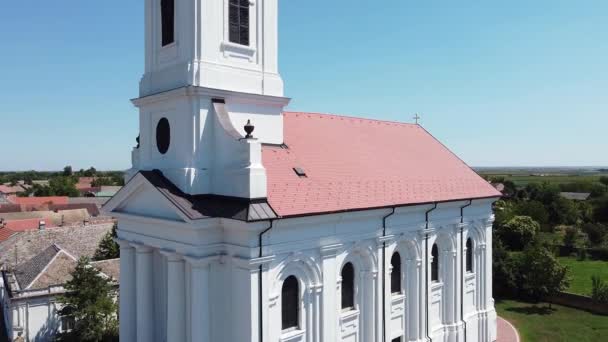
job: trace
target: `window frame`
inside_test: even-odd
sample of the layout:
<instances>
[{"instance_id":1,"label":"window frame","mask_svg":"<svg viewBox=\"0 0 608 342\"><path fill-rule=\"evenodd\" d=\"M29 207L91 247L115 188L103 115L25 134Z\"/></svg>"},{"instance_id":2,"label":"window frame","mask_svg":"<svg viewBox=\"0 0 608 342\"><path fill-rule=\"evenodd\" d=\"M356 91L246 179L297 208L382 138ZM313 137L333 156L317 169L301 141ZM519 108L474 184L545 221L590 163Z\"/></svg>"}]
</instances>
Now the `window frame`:
<instances>
[{"instance_id":1,"label":"window frame","mask_svg":"<svg viewBox=\"0 0 608 342\"><path fill-rule=\"evenodd\" d=\"M60 329L62 333L66 333L71 331L74 329L75 325L75 317L72 315L64 315L60 316Z\"/></svg>"},{"instance_id":2,"label":"window frame","mask_svg":"<svg viewBox=\"0 0 608 342\"><path fill-rule=\"evenodd\" d=\"M251 4L249 0L226 0L227 4L227 15L226 19L227 25L227 41L232 44L245 47L250 47L252 42L251 32L252 32ZM247 13L247 19L242 19L241 17L245 9ZM233 10L237 10L236 17L236 22L233 21ZM236 24L236 32L237 36L233 38L233 28ZM246 30L246 37L243 33L242 30Z\"/></svg>"},{"instance_id":3,"label":"window frame","mask_svg":"<svg viewBox=\"0 0 608 342\"><path fill-rule=\"evenodd\" d=\"M161 47L165 47L170 46L175 43L176 39L175 24L176 22L175 17L176 11L176 7L175 0L160 0L159 5L160 3L160 33ZM172 4L171 11L172 16L169 20L169 17L165 17L165 6L166 2ZM166 25L170 23L172 29L165 31ZM165 34L170 34L170 36L165 36Z\"/></svg>"},{"instance_id":4,"label":"window frame","mask_svg":"<svg viewBox=\"0 0 608 342\"><path fill-rule=\"evenodd\" d=\"M356 286L355 282L356 276L356 271L354 266L352 262L346 262L342 267L340 273L341 280L340 295L341 293L340 307L343 312L351 311L356 309ZM350 280L350 296L345 296L345 293L347 286L344 285ZM350 279L347 278L344 273L348 266L352 271ZM347 304L351 305L345 305L345 298L350 298Z\"/></svg>"},{"instance_id":5,"label":"window frame","mask_svg":"<svg viewBox=\"0 0 608 342\"><path fill-rule=\"evenodd\" d=\"M391 294L395 295L396 294L403 294L402 279L402 263L401 256L399 252L394 252L392 256L390 261L392 269L391 271L390 278ZM396 267L394 261L398 261L398 265ZM397 287L399 289L396 291Z\"/></svg>"},{"instance_id":6,"label":"window frame","mask_svg":"<svg viewBox=\"0 0 608 342\"><path fill-rule=\"evenodd\" d=\"M436 243L432 245L431 252L431 281L432 283L436 283L440 282L440 275L439 268L440 270L439 256L439 252L437 244Z\"/></svg>"},{"instance_id":7,"label":"window frame","mask_svg":"<svg viewBox=\"0 0 608 342\"><path fill-rule=\"evenodd\" d=\"M473 273L474 271L474 267L473 252L474 244L472 238L468 237L465 246L465 269L467 273Z\"/></svg>"},{"instance_id":8,"label":"window frame","mask_svg":"<svg viewBox=\"0 0 608 342\"><path fill-rule=\"evenodd\" d=\"M291 275L284 279L281 288L281 329L282 333L284 333L299 330L301 329L301 310L300 306L301 298L301 293L300 289L301 285L298 278L294 275ZM288 284L287 282L292 280L296 282L292 284L296 285L295 286L295 321L289 323L295 322L295 324L291 324L288 326L285 325L286 321L286 303L285 288Z\"/></svg>"}]
</instances>

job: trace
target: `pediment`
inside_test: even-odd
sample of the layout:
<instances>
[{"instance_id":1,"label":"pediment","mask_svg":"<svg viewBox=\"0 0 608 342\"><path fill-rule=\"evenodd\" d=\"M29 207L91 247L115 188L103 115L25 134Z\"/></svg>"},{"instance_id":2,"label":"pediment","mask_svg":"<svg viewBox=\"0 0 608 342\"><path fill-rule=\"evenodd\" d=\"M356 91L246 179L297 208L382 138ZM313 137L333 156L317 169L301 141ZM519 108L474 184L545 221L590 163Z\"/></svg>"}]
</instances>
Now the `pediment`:
<instances>
[{"instance_id":1,"label":"pediment","mask_svg":"<svg viewBox=\"0 0 608 342\"><path fill-rule=\"evenodd\" d=\"M187 220L176 206L170 201L154 186L138 173L115 197L114 197L104 206L104 210L109 214L128 214L136 216L182 222Z\"/></svg>"}]
</instances>

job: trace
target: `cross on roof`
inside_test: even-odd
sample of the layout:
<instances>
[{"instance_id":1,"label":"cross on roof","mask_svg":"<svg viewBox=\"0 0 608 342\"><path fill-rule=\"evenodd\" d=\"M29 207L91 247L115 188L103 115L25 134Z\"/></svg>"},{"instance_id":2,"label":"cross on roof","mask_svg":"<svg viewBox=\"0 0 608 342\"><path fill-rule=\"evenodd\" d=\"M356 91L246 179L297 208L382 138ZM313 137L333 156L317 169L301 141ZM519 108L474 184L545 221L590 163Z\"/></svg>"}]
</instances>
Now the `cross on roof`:
<instances>
[{"instance_id":1,"label":"cross on roof","mask_svg":"<svg viewBox=\"0 0 608 342\"><path fill-rule=\"evenodd\" d=\"M419 119L421 119L421 118L418 114L417 112L413 118L414 120L415 118L415 124L419 124Z\"/></svg>"}]
</instances>

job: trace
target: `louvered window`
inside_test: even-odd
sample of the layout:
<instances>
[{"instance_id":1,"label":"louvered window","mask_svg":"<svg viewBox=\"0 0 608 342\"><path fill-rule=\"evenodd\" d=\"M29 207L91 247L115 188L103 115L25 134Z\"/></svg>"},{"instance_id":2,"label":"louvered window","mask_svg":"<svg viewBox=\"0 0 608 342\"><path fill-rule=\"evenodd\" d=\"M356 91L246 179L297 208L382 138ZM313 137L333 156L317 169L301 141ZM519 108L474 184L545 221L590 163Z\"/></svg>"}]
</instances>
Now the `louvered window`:
<instances>
[{"instance_id":1,"label":"louvered window","mask_svg":"<svg viewBox=\"0 0 608 342\"><path fill-rule=\"evenodd\" d=\"M175 20L174 16L175 14L175 7L174 0L161 0L161 15L162 37L162 46L166 46L174 42L174 34L175 30L174 26Z\"/></svg>"},{"instance_id":2,"label":"louvered window","mask_svg":"<svg viewBox=\"0 0 608 342\"><path fill-rule=\"evenodd\" d=\"M230 0L229 5L229 38L230 42L242 45L249 45L250 39L250 19L249 21L250 7L249 0Z\"/></svg>"}]
</instances>

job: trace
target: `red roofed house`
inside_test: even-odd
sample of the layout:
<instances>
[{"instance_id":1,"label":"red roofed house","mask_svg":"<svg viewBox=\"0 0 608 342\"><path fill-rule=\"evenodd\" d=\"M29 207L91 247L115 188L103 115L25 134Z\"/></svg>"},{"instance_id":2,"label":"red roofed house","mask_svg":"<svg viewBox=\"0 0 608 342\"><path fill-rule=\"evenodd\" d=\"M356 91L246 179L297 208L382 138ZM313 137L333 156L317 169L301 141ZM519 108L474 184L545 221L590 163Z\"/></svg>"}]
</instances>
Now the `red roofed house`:
<instances>
[{"instance_id":1,"label":"red roofed house","mask_svg":"<svg viewBox=\"0 0 608 342\"><path fill-rule=\"evenodd\" d=\"M186 7L174 14L173 1L163 1L160 7L146 1L146 71L140 84L140 97L132 101L139 108L140 138L132 153L133 166L127 176L128 183L103 208L119 220L118 236L121 245L120 338L126 341L218 341L222 342L335 341L496 341L496 315L491 291L492 203L502 195L420 125L333 115L284 111L290 100L284 96L277 55L277 0L244 1L230 0L227 7L197 2L178 2Z\"/></svg>"},{"instance_id":2,"label":"red roofed house","mask_svg":"<svg viewBox=\"0 0 608 342\"><path fill-rule=\"evenodd\" d=\"M37 207L53 205L63 205L68 204L68 197L62 196L49 196L47 197L12 197L9 199L12 203L27 207Z\"/></svg>"},{"instance_id":3,"label":"red roofed house","mask_svg":"<svg viewBox=\"0 0 608 342\"><path fill-rule=\"evenodd\" d=\"M6 227L1 224L0 225L0 243L5 241L15 234L17 234L17 232L12 230L11 229Z\"/></svg>"},{"instance_id":4,"label":"red roofed house","mask_svg":"<svg viewBox=\"0 0 608 342\"><path fill-rule=\"evenodd\" d=\"M4 227L16 232L39 229L43 229L54 226L52 219L48 218L32 218L28 219L8 220L4 221Z\"/></svg>"},{"instance_id":5,"label":"red roofed house","mask_svg":"<svg viewBox=\"0 0 608 342\"><path fill-rule=\"evenodd\" d=\"M4 185L0 184L0 197L6 198L10 196L14 196L21 192L27 191L26 190L26 189L20 185L11 186L9 185Z\"/></svg>"}]
</instances>

